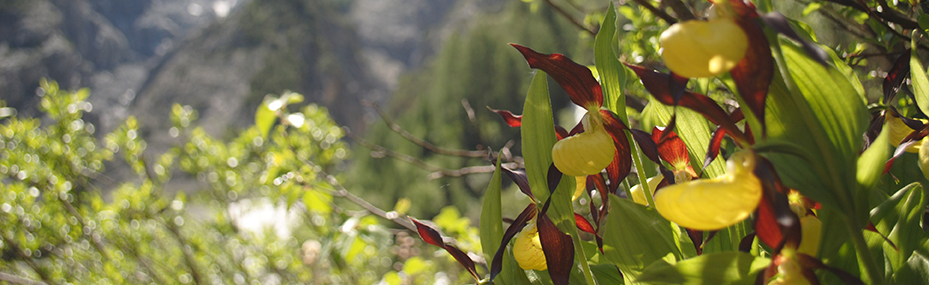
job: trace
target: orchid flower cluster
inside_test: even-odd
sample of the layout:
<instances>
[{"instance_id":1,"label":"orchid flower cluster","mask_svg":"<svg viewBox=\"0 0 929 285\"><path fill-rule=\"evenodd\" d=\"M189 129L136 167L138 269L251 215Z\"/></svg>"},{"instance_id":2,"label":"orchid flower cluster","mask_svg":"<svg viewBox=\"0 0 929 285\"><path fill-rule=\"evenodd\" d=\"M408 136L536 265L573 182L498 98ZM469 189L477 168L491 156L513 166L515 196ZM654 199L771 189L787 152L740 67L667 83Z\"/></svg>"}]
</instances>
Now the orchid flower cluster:
<instances>
[{"instance_id":1,"label":"orchid flower cluster","mask_svg":"<svg viewBox=\"0 0 929 285\"><path fill-rule=\"evenodd\" d=\"M891 107L881 113L867 131L867 113L857 79L843 74L844 63L818 45L798 35L784 16L776 13L761 14L754 5L738 0L714 0L709 18L674 23L660 35L661 59L668 72L618 61L613 51L615 12L611 5L595 43L597 79L589 68L559 54L544 54L513 43L530 67L538 70L521 116L495 109L511 127L521 127L526 169L508 169L497 164L496 180L505 174L533 201L503 231L499 209L499 189L487 192L481 224L488 275L479 274L472 260L462 262L478 283L517 284L527 276L546 271L554 284L612 284L608 280L645 283L768 284L817 284L821 282L855 284L911 281L876 267L874 250L863 237L883 239L889 246L881 250L889 272L907 270L904 264L926 252L926 232L913 233L913 222L891 221L889 209L906 209L906 215L916 215L926 207L925 193L916 186L903 187L893 197L874 189L894 158L908 151L919 153L919 167L929 174L929 124L902 116ZM650 133L631 127L624 105L624 69L632 70L650 96L649 109L667 114ZM586 114L571 130L553 125L545 75L556 81ZM694 78L715 78L739 106L727 109L689 83ZM427 226L417 222L424 240L446 249L450 246ZM888 230L904 228L920 238L901 238ZM884 167L890 144L899 148ZM589 209L573 201L586 195ZM627 176L634 173L638 185L628 186ZM460 262L466 255L448 250ZM704 153L703 165L691 162ZM490 189L500 188L499 182L492 182ZM658 173L649 179L646 172ZM903 196L915 202L902 202Z\"/></svg>"}]
</instances>

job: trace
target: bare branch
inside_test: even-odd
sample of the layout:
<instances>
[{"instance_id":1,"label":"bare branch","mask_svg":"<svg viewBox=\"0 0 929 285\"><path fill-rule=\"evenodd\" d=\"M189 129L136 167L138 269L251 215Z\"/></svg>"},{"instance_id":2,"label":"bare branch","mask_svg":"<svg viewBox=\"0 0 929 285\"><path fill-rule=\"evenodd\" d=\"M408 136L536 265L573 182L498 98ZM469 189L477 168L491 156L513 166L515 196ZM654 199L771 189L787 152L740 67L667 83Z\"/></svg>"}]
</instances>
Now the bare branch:
<instances>
[{"instance_id":1,"label":"bare branch","mask_svg":"<svg viewBox=\"0 0 929 285\"><path fill-rule=\"evenodd\" d=\"M492 165L485 166L477 166L465 167L458 170L447 170L437 171L429 174L428 179L436 179L444 177L459 177L471 174L482 173L490 173L495 171L496 167ZM524 167L520 163L512 162L503 164L503 166L513 169Z\"/></svg>"},{"instance_id":2,"label":"bare branch","mask_svg":"<svg viewBox=\"0 0 929 285\"><path fill-rule=\"evenodd\" d=\"M43 285L47 284L47 283L26 278L1 272L0 273L0 281L8 282L13 284L34 285Z\"/></svg>"},{"instance_id":3,"label":"bare branch","mask_svg":"<svg viewBox=\"0 0 929 285\"><path fill-rule=\"evenodd\" d=\"M449 149L436 146L435 145L417 137L411 134L395 123L393 121L379 105L370 101L363 101L362 104L374 108L391 130L399 134L406 139L435 153L446 155L479 158L485 157L488 155L488 151L484 150L477 151L463 150Z\"/></svg>"},{"instance_id":4,"label":"bare branch","mask_svg":"<svg viewBox=\"0 0 929 285\"><path fill-rule=\"evenodd\" d=\"M587 27L575 19L563 9L559 6L555 5L551 0L544 0L546 4L556 11L556 12L560 14L567 20L582 31L585 31L592 35L596 35L598 31Z\"/></svg>"},{"instance_id":5,"label":"bare branch","mask_svg":"<svg viewBox=\"0 0 929 285\"><path fill-rule=\"evenodd\" d=\"M662 19L670 25L678 22L678 20L672 16L654 6L646 0L632 0L639 5L645 8L657 16Z\"/></svg>"}]
</instances>

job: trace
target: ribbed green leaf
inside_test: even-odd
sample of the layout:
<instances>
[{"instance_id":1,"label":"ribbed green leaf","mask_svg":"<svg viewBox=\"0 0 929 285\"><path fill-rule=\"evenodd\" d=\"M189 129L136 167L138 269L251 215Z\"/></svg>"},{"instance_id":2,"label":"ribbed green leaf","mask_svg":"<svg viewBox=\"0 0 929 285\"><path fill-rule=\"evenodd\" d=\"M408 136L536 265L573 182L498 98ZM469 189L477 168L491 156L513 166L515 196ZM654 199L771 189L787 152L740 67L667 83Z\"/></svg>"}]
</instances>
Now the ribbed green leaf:
<instances>
[{"instance_id":1,"label":"ribbed green leaf","mask_svg":"<svg viewBox=\"0 0 929 285\"><path fill-rule=\"evenodd\" d=\"M648 267L636 281L651 284L754 284L757 275L769 265L771 261L766 258L753 256L748 253L735 251L701 255L697 257L670 264L663 260L658 261Z\"/></svg>"},{"instance_id":2,"label":"ribbed green leaf","mask_svg":"<svg viewBox=\"0 0 929 285\"><path fill-rule=\"evenodd\" d=\"M541 71L537 71L533 79L524 105L521 129L522 148L526 171L532 192L541 202L550 198L547 178L548 171L552 164L551 150L557 139L555 133L551 103L549 95L546 74ZM572 236L575 249L575 261L585 268L587 267L587 261L575 226L571 196L574 191L575 183L574 178L566 175L561 180L552 196L551 207L547 214L554 224L562 231ZM587 282L592 283L593 279Z\"/></svg>"},{"instance_id":3,"label":"ribbed green leaf","mask_svg":"<svg viewBox=\"0 0 929 285\"><path fill-rule=\"evenodd\" d=\"M918 106L924 114L929 114L929 78L925 69L919 60L918 51L914 43L911 47L910 72L910 77L912 81L914 95Z\"/></svg>"},{"instance_id":4,"label":"ribbed green leaf","mask_svg":"<svg viewBox=\"0 0 929 285\"><path fill-rule=\"evenodd\" d=\"M549 167L552 163L551 149L557 140L552 115L552 110L546 74L542 71L536 71L531 83L524 106L522 123L521 127L522 151L530 187L535 197L542 201L548 200L549 192L546 178Z\"/></svg>"},{"instance_id":5,"label":"ribbed green leaf","mask_svg":"<svg viewBox=\"0 0 929 285\"><path fill-rule=\"evenodd\" d=\"M604 95L604 106L618 115L624 123L628 125L628 121L626 112L625 95L623 92L623 85L625 82L625 67L619 62L618 58L614 52L613 45L616 44L615 35L617 29L615 9L611 1L601 27L596 36L594 47L596 65Z\"/></svg>"},{"instance_id":6,"label":"ribbed green leaf","mask_svg":"<svg viewBox=\"0 0 929 285\"><path fill-rule=\"evenodd\" d=\"M827 207L833 207L850 216L858 206L863 209L859 212L866 213L867 199L853 193L857 188L857 155L861 148L861 136L866 128L868 116L865 106L850 81L839 71L833 68L827 68L807 57L801 48L792 42L782 39L781 44L784 62L789 69L790 78L785 83L782 70L776 72L768 99L767 120L769 139L787 141L807 150L812 155L810 162L791 154L770 154L769 156L785 184L800 191L804 195L818 201ZM791 91L790 84L795 84L796 93ZM845 64L840 61L833 64Z\"/></svg>"},{"instance_id":7,"label":"ribbed green leaf","mask_svg":"<svg viewBox=\"0 0 929 285\"><path fill-rule=\"evenodd\" d=\"M857 162L857 173L856 177L859 184L862 189L871 189L879 180L884 168L884 164L891 155L892 151L889 142L889 128L884 128L879 135L871 144L869 148L862 153Z\"/></svg>"},{"instance_id":8,"label":"ribbed green leaf","mask_svg":"<svg viewBox=\"0 0 929 285\"><path fill-rule=\"evenodd\" d=\"M482 248L489 267L492 259L501 244L504 232L501 209L501 197L502 179L500 154L496 164L496 168L489 185L485 193L480 222L480 236ZM519 268L514 259L509 254L502 259L502 269L500 275L495 279L495 283L503 285L512 284L526 284L529 282L523 270Z\"/></svg>"},{"instance_id":9,"label":"ribbed green leaf","mask_svg":"<svg viewBox=\"0 0 929 285\"><path fill-rule=\"evenodd\" d=\"M927 197L925 189L919 183L913 183L901 189L889 199L874 209L871 218L879 232L887 234L889 239L896 244L899 252L897 260L890 260L893 269L897 269L905 263L913 252L923 245L923 241L929 236L920 228L920 222L927 205ZM885 246L885 251L894 249Z\"/></svg>"},{"instance_id":10,"label":"ribbed green leaf","mask_svg":"<svg viewBox=\"0 0 929 285\"><path fill-rule=\"evenodd\" d=\"M647 208L628 199L611 196L610 201L611 210L605 218L601 225L604 247L603 245L604 257L619 268L627 280L632 280L638 277L648 265L669 255L676 259L681 259L681 254L676 244L671 223L663 218L654 208Z\"/></svg>"}]
</instances>

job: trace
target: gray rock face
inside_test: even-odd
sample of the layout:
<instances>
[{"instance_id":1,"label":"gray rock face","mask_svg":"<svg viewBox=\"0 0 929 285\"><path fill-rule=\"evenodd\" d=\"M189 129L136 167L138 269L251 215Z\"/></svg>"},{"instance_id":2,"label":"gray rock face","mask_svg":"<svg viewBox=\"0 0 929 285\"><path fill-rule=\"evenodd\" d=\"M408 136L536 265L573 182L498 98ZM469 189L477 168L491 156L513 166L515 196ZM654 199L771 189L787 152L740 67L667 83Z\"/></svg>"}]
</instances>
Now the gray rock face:
<instances>
[{"instance_id":1,"label":"gray rock face","mask_svg":"<svg viewBox=\"0 0 929 285\"><path fill-rule=\"evenodd\" d=\"M326 106L337 121L361 132L366 125L360 99L387 102L402 72L423 63L437 48L446 31L444 21L455 16L452 11L477 0L362 0L340 1L301 0L265 0L249 9L249 0L7 0L0 2L0 97L24 115L37 115L35 90L41 77L57 80L64 89L90 87L93 93L88 100L94 105L92 122L104 133L119 125L130 114L138 116L149 134L150 146L156 149L167 128L170 106L175 102L192 106L200 110L201 124L214 135L251 124L251 114L265 94L279 94L286 89L303 93L309 101Z\"/></svg>"}]
</instances>

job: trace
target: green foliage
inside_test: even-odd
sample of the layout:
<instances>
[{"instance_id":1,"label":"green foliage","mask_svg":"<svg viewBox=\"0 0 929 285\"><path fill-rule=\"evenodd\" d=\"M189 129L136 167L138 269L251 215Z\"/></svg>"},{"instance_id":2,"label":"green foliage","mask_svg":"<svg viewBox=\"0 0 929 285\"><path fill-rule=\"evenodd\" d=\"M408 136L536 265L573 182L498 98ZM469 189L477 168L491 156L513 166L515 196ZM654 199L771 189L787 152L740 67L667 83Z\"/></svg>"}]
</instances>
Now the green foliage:
<instances>
[{"instance_id":1,"label":"green foliage","mask_svg":"<svg viewBox=\"0 0 929 285\"><path fill-rule=\"evenodd\" d=\"M330 119L326 110L311 104L292 112L288 105L302 102L300 94L288 93L279 98L269 98L257 113L273 115L256 119L259 126L243 130L228 141L218 140L194 125L197 115L189 106L175 105L170 118L174 126L169 134L178 138L177 146L162 154L145 152L146 144L139 135L140 122L131 117L98 142L93 125L82 121L82 115L93 107L85 101L90 92L85 89L74 92L60 90L53 81L42 85L42 119L6 117L0 125L0 260L0 272L52 284L120 284L253 283L372 284L397 267L407 273L401 280L434 281L435 262L419 258L419 245L406 234L396 236L375 218L332 201L338 195L328 173L335 173L348 156L341 129ZM128 181L113 181L103 167L124 167L134 174ZM466 226L470 223L451 214L447 215L456 231L477 238L475 229ZM249 223L263 216L274 223Z\"/></svg>"},{"instance_id":2,"label":"green foliage","mask_svg":"<svg viewBox=\"0 0 929 285\"><path fill-rule=\"evenodd\" d=\"M525 68L525 62L506 43L520 43L551 51L574 51L580 45L576 30L549 7L542 6L535 14L524 3L514 2L507 3L503 11L473 19L474 26L463 27L451 34L434 58L425 68L402 78L399 88L386 109L395 123L417 137L442 147L454 149L487 149L498 150L513 139L515 152L519 150L518 129L499 124L499 117L485 108L516 109L524 103L521 96L529 86L531 77ZM464 211L464 215L477 217L481 196L490 178L490 174L473 174L466 177L431 176L441 169L456 170L463 167L488 164L485 158L466 158L436 154L404 139L378 121L368 131L364 139L385 148L417 158L434 167L425 169L407 162L385 158L383 152L358 148L346 183L349 188L361 190L363 195L380 207L389 207L398 200L405 197L411 199L413 206L410 215L430 218L446 205L453 205ZM475 119L472 123L461 103L465 98L473 109ZM553 97L554 106L560 109L569 103L566 96ZM520 210L514 207L507 212Z\"/></svg>"}]
</instances>

